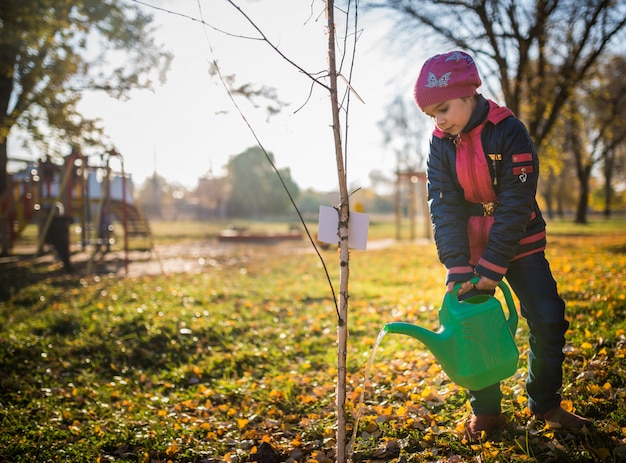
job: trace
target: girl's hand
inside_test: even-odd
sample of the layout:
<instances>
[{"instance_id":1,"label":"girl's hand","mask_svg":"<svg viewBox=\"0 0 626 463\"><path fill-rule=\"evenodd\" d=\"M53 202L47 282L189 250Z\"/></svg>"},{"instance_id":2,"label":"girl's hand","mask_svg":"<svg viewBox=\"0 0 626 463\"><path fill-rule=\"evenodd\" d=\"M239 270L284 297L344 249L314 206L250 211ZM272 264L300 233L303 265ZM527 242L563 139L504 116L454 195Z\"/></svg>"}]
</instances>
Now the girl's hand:
<instances>
[{"instance_id":1,"label":"girl's hand","mask_svg":"<svg viewBox=\"0 0 626 463\"><path fill-rule=\"evenodd\" d=\"M497 286L499 282L488 278L481 275L479 281L475 284L469 281L464 281L458 291L457 295L460 296L474 289L482 291L494 291ZM454 288L455 282L450 282L447 286L447 291L452 292Z\"/></svg>"}]
</instances>

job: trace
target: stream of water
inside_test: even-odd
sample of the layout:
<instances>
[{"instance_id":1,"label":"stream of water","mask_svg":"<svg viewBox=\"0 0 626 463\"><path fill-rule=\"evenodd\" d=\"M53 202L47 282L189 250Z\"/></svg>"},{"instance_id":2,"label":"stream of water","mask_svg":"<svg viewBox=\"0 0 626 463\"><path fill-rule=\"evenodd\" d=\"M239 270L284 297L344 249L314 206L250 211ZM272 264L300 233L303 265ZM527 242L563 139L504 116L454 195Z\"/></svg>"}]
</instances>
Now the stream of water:
<instances>
[{"instance_id":1,"label":"stream of water","mask_svg":"<svg viewBox=\"0 0 626 463\"><path fill-rule=\"evenodd\" d=\"M360 395L358 403L354 407L355 412L354 417L353 433L348 445L347 451L346 453L348 462L352 461L354 446L358 432L358 428L362 412L362 405L364 401L366 387L371 373L371 369L375 358L376 352L387 331L384 327L379 333L374 345L366 366Z\"/></svg>"}]
</instances>

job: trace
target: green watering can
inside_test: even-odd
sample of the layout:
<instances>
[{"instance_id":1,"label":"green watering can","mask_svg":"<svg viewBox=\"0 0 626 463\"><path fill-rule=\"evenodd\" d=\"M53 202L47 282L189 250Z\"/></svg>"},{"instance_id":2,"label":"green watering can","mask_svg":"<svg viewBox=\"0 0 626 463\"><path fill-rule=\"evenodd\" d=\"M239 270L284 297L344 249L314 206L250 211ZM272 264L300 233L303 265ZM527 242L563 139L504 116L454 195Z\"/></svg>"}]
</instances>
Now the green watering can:
<instances>
[{"instance_id":1,"label":"green watering can","mask_svg":"<svg viewBox=\"0 0 626 463\"><path fill-rule=\"evenodd\" d=\"M385 325L384 332L409 335L423 342L439 362L450 379L460 386L472 390L480 390L513 375L517 368L519 353L514 339L518 321L518 315L509 288L503 281L498 286L503 293L508 307L508 318L506 318L499 300L490 295L477 295L462 301L458 300L458 293L461 283L455 284L453 291L446 293L439 313L440 329L436 332L406 322L392 322Z\"/></svg>"}]
</instances>

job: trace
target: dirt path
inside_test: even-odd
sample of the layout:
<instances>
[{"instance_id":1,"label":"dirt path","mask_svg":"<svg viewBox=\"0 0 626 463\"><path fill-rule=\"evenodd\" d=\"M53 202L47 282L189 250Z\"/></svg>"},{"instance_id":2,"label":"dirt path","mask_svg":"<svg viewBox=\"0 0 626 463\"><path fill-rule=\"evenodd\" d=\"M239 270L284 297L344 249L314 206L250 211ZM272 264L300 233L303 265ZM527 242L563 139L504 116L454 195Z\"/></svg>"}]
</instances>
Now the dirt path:
<instances>
[{"instance_id":1,"label":"dirt path","mask_svg":"<svg viewBox=\"0 0 626 463\"><path fill-rule=\"evenodd\" d=\"M17 246L9 257L0 257L0 300L7 298L14 290L51 277L64 277L70 279L90 277L97 275L105 275L121 277L136 277L144 275L165 275L179 273L199 273L211 268L236 265L262 255L310 253L316 252L308 241L281 241L263 244L223 242L216 240L205 240L155 246L153 250L135 250L127 253L119 249L104 253L98 252L95 255L92 246L82 250L75 246L70 257L72 270L68 273L52 248L46 248L43 254L37 255L35 246ZM376 241L368 243L368 250L378 249L393 245L394 239Z\"/></svg>"},{"instance_id":2,"label":"dirt path","mask_svg":"<svg viewBox=\"0 0 626 463\"><path fill-rule=\"evenodd\" d=\"M88 247L82 250L74 246L71 253L72 276L86 276L90 274L112 274L120 277L188 272L199 272L209 267L233 264L257 254L266 253L288 253L313 252L311 245L303 241L266 244L251 244L223 243L216 240L206 240L156 246L151 250L132 250L127 253L117 247L112 251L103 253ZM0 269L4 277L10 277L11 271L21 267L31 267L37 272L65 272L63 265L51 248L45 248L43 254L37 255L35 246L22 246L15 247L10 256L0 258Z\"/></svg>"},{"instance_id":3,"label":"dirt path","mask_svg":"<svg viewBox=\"0 0 626 463\"><path fill-rule=\"evenodd\" d=\"M46 248L43 254L37 255L35 246L20 245L14 248L10 256L0 257L0 301L9 299L13 293L19 289L50 278L61 279L69 281L101 275L107 275L121 278L148 275L166 275L178 273L200 273L213 268L233 266L263 255L314 253L314 247L307 241L284 241L264 244L221 242L214 239L156 246L152 251L131 251L127 253L118 249L105 253L98 252L94 255L92 246L82 250L76 246L72 248L71 261L72 270L68 273L52 248ZM392 239L368 242L368 250L379 249L393 245L396 241Z\"/></svg>"}]
</instances>

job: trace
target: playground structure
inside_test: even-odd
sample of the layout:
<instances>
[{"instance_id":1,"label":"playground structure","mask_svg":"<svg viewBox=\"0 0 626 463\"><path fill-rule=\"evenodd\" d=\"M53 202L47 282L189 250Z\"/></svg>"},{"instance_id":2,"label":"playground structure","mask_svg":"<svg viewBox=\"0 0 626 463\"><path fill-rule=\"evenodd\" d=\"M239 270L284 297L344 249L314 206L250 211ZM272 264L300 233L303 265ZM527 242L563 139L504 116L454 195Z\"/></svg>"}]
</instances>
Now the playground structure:
<instances>
[{"instance_id":1,"label":"playground structure","mask_svg":"<svg viewBox=\"0 0 626 463\"><path fill-rule=\"evenodd\" d=\"M149 224L133 200L133 186L131 177L124 172L123 157L113 150L97 156L85 156L75 148L70 155L65 157L63 165L54 164L49 157L36 163L29 163L26 168L9 177L6 190L0 197L0 240L2 255L8 255L27 226L34 223L38 226L37 253L42 253L45 244L53 245L69 271L70 236L69 228L73 226L80 236L78 240L82 249L91 245L99 249L108 249L114 243L113 226L115 219L120 223L124 232L124 250L128 252L128 237L140 237L146 241L145 247L152 249L152 236ZM117 161L121 166L121 172L114 172L111 168L111 161ZM99 160L99 165L89 165L95 157Z\"/></svg>"}]
</instances>

